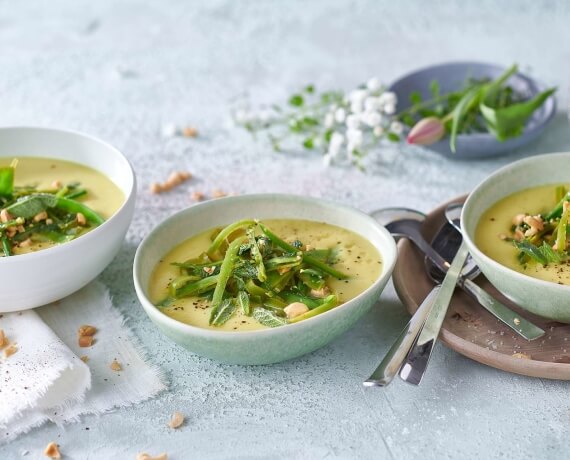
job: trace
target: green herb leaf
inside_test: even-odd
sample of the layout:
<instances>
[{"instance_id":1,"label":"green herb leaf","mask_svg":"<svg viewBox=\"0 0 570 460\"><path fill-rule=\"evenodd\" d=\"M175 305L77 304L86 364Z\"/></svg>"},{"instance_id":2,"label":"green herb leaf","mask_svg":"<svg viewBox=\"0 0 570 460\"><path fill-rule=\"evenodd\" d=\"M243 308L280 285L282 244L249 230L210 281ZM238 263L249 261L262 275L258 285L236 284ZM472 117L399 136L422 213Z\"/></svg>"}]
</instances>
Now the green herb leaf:
<instances>
[{"instance_id":1,"label":"green herb leaf","mask_svg":"<svg viewBox=\"0 0 570 460\"><path fill-rule=\"evenodd\" d=\"M452 113L452 124L450 138L450 147L452 152L456 153L456 140L461 122L465 114L467 113L477 100L481 93L481 87L477 85L468 90L461 98L455 107Z\"/></svg>"},{"instance_id":2,"label":"green herb leaf","mask_svg":"<svg viewBox=\"0 0 570 460\"><path fill-rule=\"evenodd\" d=\"M557 263L561 262L561 258L559 254L555 252L551 246L543 240L543 245L539 248L541 252L549 264L550 263Z\"/></svg>"},{"instance_id":3,"label":"green herb leaf","mask_svg":"<svg viewBox=\"0 0 570 460\"><path fill-rule=\"evenodd\" d=\"M14 168L11 166L0 168L0 196L9 196L13 193L14 187Z\"/></svg>"},{"instance_id":4,"label":"green herb leaf","mask_svg":"<svg viewBox=\"0 0 570 460\"><path fill-rule=\"evenodd\" d=\"M480 110L485 120L488 130L500 141L504 141L510 138L519 136L523 133L526 122L531 116L557 89L551 88L537 95L528 101L514 104L500 108L495 108L490 96L486 95L480 105Z\"/></svg>"},{"instance_id":5,"label":"green herb leaf","mask_svg":"<svg viewBox=\"0 0 570 460\"><path fill-rule=\"evenodd\" d=\"M388 132L387 135L387 139L392 142L399 142L400 140L400 136L397 134L392 132Z\"/></svg>"},{"instance_id":6,"label":"green herb leaf","mask_svg":"<svg viewBox=\"0 0 570 460\"><path fill-rule=\"evenodd\" d=\"M304 102L304 100L303 96L299 94L295 94L289 99L289 103L290 105L295 107L299 107L303 106Z\"/></svg>"},{"instance_id":7,"label":"green herb leaf","mask_svg":"<svg viewBox=\"0 0 570 460\"><path fill-rule=\"evenodd\" d=\"M265 326L272 327L277 327L282 326L288 324L286 319L278 316L271 312L261 307L258 307L253 310L253 317L260 323Z\"/></svg>"},{"instance_id":8,"label":"green herb leaf","mask_svg":"<svg viewBox=\"0 0 570 460\"><path fill-rule=\"evenodd\" d=\"M419 91L415 91L411 93L410 92L409 98L410 102L415 105L423 103L422 102L422 97L420 92Z\"/></svg>"},{"instance_id":9,"label":"green herb leaf","mask_svg":"<svg viewBox=\"0 0 570 460\"><path fill-rule=\"evenodd\" d=\"M209 323L211 325L218 326L222 325L229 320L236 310L236 303L234 299L230 298L222 301L219 305L214 307L211 312Z\"/></svg>"},{"instance_id":10,"label":"green herb leaf","mask_svg":"<svg viewBox=\"0 0 570 460\"><path fill-rule=\"evenodd\" d=\"M56 206L58 200L55 195L45 194L38 194L34 195L30 195L20 199L6 208L11 215L28 219L49 208L52 208Z\"/></svg>"},{"instance_id":11,"label":"green herb leaf","mask_svg":"<svg viewBox=\"0 0 570 460\"><path fill-rule=\"evenodd\" d=\"M311 94L315 92L315 88L314 85L310 84L306 86L304 90L308 93Z\"/></svg>"},{"instance_id":12,"label":"green herb leaf","mask_svg":"<svg viewBox=\"0 0 570 460\"><path fill-rule=\"evenodd\" d=\"M543 265L550 263L558 263L561 259L559 255L555 253L551 247L544 241L542 247L538 247L526 240L518 242L519 241L512 241L515 247L535 261Z\"/></svg>"},{"instance_id":13,"label":"green herb leaf","mask_svg":"<svg viewBox=\"0 0 570 460\"><path fill-rule=\"evenodd\" d=\"M304 140L303 144L302 144L304 148L309 149L309 150L314 148L314 138L308 138Z\"/></svg>"},{"instance_id":14,"label":"green herb leaf","mask_svg":"<svg viewBox=\"0 0 570 460\"><path fill-rule=\"evenodd\" d=\"M250 301L250 299L246 291L240 291L237 297L237 301L244 314L247 316L251 316L252 312Z\"/></svg>"}]
</instances>

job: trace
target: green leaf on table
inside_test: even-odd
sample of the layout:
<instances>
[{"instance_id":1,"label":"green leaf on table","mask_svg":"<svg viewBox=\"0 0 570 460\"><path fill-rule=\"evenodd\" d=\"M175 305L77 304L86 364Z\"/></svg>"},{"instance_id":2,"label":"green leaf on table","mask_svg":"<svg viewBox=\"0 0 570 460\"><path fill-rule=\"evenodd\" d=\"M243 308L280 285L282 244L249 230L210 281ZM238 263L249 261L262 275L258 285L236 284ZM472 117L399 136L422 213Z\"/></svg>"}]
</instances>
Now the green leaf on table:
<instances>
[{"instance_id":1,"label":"green leaf on table","mask_svg":"<svg viewBox=\"0 0 570 460\"><path fill-rule=\"evenodd\" d=\"M315 92L315 88L314 85L310 84L306 86L304 90L305 92L311 94Z\"/></svg>"},{"instance_id":2,"label":"green leaf on table","mask_svg":"<svg viewBox=\"0 0 570 460\"><path fill-rule=\"evenodd\" d=\"M289 100L289 103L290 105L295 107L299 107L303 106L304 102L304 100L303 96L299 94L295 94L294 96L293 94Z\"/></svg>"},{"instance_id":3,"label":"green leaf on table","mask_svg":"<svg viewBox=\"0 0 570 460\"><path fill-rule=\"evenodd\" d=\"M8 196L12 194L14 189L14 168L11 166L0 168L0 196Z\"/></svg>"},{"instance_id":4,"label":"green leaf on table","mask_svg":"<svg viewBox=\"0 0 570 460\"><path fill-rule=\"evenodd\" d=\"M468 90L461 98L455 107L452 113L452 123L450 137L450 147L452 152L456 153L456 141L460 126L464 116L477 102L481 94L482 88L478 85Z\"/></svg>"},{"instance_id":5,"label":"green leaf on table","mask_svg":"<svg viewBox=\"0 0 570 460\"><path fill-rule=\"evenodd\" d=\"M235 312L237 307L235 300L231 298L225 299L218 305L213 308L211 312L209 323L211 325L220 326L227 322Z\"/></svg>"},{"instance_id":6,"label":"green leaf on table","mask_svg":"<svg viewBox=\"0 0 570 460\"><path fill-rule=\"evenodd\" d=\"M282 326L287 324L287 319L280 317L266 309L258 307L253 310L253 316L257 321L263 325L270 327L277 327Z\"/></svg>"},{"instance_id":7,"label":"green leaf on table","mask_svg":"<svg viewBox=\"0 0 570 460\"><path fill-rule=\"evenodd\" d=\"M307 149L309 149L309 150L314 148L314 138L311 138L311 137L304 140L302 145Z\"/></svg>"},{"instance_id":8,"label":"green leaf on table","mask_svg":"<svg viewBox=\"0 0 570 460\"><path fill-rule=\"evenodd\" d=\"M494 108L489 101L492 99L486 94L480 104L480 109L489 131L500 141L504 141L510 138L520 136L523 132L527 121L532 115L556 90L554 87L540 93L531 99L527 101L500 108Z\"/></svg>"},{"instance_id":9,"label":"green leaf on table","mask_svg":"<svg viewBox=\"0 0 570 460\"><path fill-rule=\"evenodd\" d=\"M387 135L388 140L389 140L392 142L399 142L400 140L400 136L397 134L393 132L388 132Z\"/></svg>"}]
</instances>

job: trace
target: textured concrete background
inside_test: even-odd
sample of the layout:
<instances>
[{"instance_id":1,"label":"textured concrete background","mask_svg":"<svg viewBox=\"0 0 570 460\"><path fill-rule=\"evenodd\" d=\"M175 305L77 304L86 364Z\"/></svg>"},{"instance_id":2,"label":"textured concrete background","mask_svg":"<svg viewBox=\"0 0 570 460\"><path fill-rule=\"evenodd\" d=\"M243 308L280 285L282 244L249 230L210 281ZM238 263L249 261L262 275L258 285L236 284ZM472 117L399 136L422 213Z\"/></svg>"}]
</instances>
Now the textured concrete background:
<instances>
[{"instance_id":1,"label":"textured concrete background","mask_svg":"<svg viewBox=\"0 0 570 460\"><path fill-rule=\"evenodd\" d=\"M426 211L453 196L469 191L478 181L503 164L534 153L567 150L570 142L566 112L570 79L570 10L564 1L410 1L405 3L386 1L193 2L97 1L0 1L0 124L53 126L81 130L112 142L132 160L140 181L138 211L121 253L100 278L110 287L116 303L147 348L151 359L167 372L172 390L151 401L97 418L92 416L65 427L45 426L0 449L0 459L20 458L24 450L34 459L49 441L56 440L69 459L132 459L138 451L168 452L171 459L206 458L435 458L566 458L570 421L568 384L506 374L476 363L439 346L425 381L419 389L396 382L387 389L364 389L361 384L408 318L390 286L377 307L349 332L322 350L286 363L265 367L224 366L189 354L160 336L138 305L131 281L131 264L137 244L159 220L190 204L187 186L157 198L147 193L149 182L163 179L172 169L188 169L196 175L192 189L207 192L217 187L236 192L287 192L326 197L369 211L384 206L406 205ZM560 115L540 140L520 151L496 160L467 163L443 159L422 149L404 147L385 149L375 156L367 174L342 168L324 169L317 155L278 156L227 123L231 100L247 91L258 101L278 101L304 83L348 89L375 74L387 82L416 67L453 59L476 59L505 64L517 62L532 75L559 87ZM198 140L160 138L160 127L164 122L190 123L203 133ZM164 425L174 409L188 414L187 426L174 432Z\"/></svg>"}]
</instances>

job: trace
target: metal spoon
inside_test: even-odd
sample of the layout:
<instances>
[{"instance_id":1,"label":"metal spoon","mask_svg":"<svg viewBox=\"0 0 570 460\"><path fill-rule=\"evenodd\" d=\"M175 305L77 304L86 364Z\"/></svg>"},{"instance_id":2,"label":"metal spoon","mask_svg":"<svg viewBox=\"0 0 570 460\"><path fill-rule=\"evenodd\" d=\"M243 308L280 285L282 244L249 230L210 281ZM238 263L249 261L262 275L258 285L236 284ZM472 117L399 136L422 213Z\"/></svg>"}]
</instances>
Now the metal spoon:
<instances>
[{"instance_id":1,"label":"metal spoon","mask_svg":"<svg viewBox=\"0 0 570 460\"><path fill-rule=\"evenodd\" d=\"M449 267L449 263L426 241L421 233L421 225L425 219L425 215L417 211L405 208L388 208L376 211L371 214L377 221L385 226L394 236L405 237L414 243L444 274ZM498 301L468 278L462 275L467 271L463 271L457 285L470 295L492 314L520 335L528 340L532 340L544 336L545 332ZM470 277L474 275L470 273Z\"/></svg>"},{"instance_id":2,"label":"metal spoon","mask_svg":"<svg viewBox=\"0 0 570 460\"><path fill-rule=\"evenodd\" d=\"M445 214L447 220L449 224L444 225L432 241L432 246L445 258L452 258L461 244L462 239L461 234L460 219L463 203L451 203L446 207ZM545 331L524 318L501 303L484 291L488 298L487 302L492 306L492 310L487 309L498 319L515 331L529 340L533 340L544 335ZM445 275L438 268L431 264L426 260L426 268L430 265L428 272L436 284ZM475 264L477 276L481 271ZM520 333L522 329L526 334ZM453 232L457 236L452 236Z\"/></svg>"}]
</instances>

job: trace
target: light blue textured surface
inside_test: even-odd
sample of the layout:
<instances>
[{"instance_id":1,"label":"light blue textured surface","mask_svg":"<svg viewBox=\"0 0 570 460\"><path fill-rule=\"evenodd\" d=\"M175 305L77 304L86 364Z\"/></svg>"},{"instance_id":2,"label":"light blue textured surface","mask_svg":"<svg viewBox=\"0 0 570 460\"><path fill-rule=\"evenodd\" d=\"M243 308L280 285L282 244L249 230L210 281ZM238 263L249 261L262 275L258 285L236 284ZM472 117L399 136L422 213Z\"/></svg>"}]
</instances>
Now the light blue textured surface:
<instances>
[{"instance_id":1,"label":"light blue textured surface","mask_svg":"<svg viewBox=\"0 0 570 460\"><path fill-rule=\"evenodd\" d=\"M559 85L560 110L567 107L570 69L568 3L561 1L431 1L302 1L278 2L214 0L201 4L182 1L158 2L129 1L67 2L0 2L0 125L33 124L79 129L107 140L125 152L139 174L140 198L136 216L121 253L100 278L110 287L116 304L147 348L153 362L163 367L172 383L170 391L137 406L63 427L45 426L0 449L0 458L41 458L41 450L53 439L69 459L134 459L137 451L167 452L172 460L194 458L428 458L566 458L570 423L569 384L511 375L480 365L440 346L419 389L397 382L386 389L364 389L361 384L408 318L390 285L380 303L350 331L321 350L289 362L268 367L225 366L189 354L160 335L138 305L131 282L131 265L136 245L157 221L190 204L188 186L158 197L148 194L148 184L165 178L172 169L187 169L195 173L192 189L208 192L217 187L236 192L286 192L326 197L370 211L378 207L404 205L426 211L453 196L464 193L498 166L533 153L568 150L570 138L565 114L559 115L542 138L523 150L503 158L470 163L451 161L418 148L392 147L376 155L367 175L341 168L324 169L318 156L278 156L227 123L230 100L247 90L257 101L278 101L304 83L349 88L375 74L387 82L416 67L454 59L482 60L504 64L519 62L524 70L547 84ZM202 134L197 140L160 138L160 125L170 121L196 125ZM188 414L187 424L176 432L165 424L174 409Z\"/></svg>"}]
</instances>

